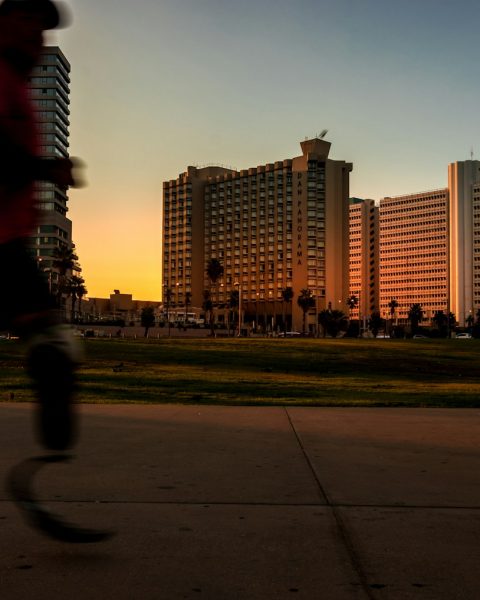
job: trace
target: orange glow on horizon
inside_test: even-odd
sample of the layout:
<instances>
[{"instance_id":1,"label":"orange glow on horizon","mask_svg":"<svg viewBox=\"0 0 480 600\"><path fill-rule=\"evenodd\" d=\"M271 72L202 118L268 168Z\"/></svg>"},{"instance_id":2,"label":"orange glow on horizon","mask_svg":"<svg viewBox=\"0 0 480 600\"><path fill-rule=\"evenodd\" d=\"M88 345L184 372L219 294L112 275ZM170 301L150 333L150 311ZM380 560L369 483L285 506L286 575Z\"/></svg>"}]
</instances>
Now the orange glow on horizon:
<instances>
[{"instance_id":1,"label":"orange glow on horizon","mask_svg":"<svg viewBox=\"0 0 480 600\"><path fill-rule=\"evenodd\" d=\"M97 195L91 187L81 190L72 190L70 194L70 217L73 223L73 237L88 292L87 297L95 297L108 298L116 288L125 294L132 294L134 299L141 300L159 301L161 296L161 225L160 214L161 196L146 204L138 202L132 203L106 201L100 206L96 199Z\"/></svg>"}]
</instances>

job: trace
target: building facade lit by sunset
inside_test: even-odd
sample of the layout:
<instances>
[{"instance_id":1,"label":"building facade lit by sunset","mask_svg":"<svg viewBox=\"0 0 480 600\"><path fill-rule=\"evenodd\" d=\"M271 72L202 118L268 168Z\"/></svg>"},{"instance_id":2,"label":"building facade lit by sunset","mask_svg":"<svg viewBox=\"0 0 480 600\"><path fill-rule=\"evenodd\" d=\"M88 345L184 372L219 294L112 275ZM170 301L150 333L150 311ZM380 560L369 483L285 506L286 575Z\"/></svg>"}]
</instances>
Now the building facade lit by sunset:
<instances>
[{"instance_id":1,"label":"building facade lit by sunset","mask_svg":"<svg viewBox=\"0 0 480 600\"><path fill-rule=\"evenodd\" d=\"M421 304L426 321L430 322L436 311L452 312L460 326L464 326L470 314L474 316L480 305L480 161L460 161L448 165L448 187L428 192L385 198L380 201L380 309L382 316L390 317L389 302L394 298L398 303L396 317L403 320L408 318L409 309L414 302Z\"/></svg>"},{"instance_id":2,"label":"building facade lit by sunset","mask_svg":"<svg viewBox=\"0 0 480 600\"><path fill-rule=\"evenodd\" d=\"M463 325L470 315L474 316L480 307L480 161L470 160L450 164L448 172L450 227L450 300L451 310L456 316L459 323Z\"/></svg>"},{"instance_id":3,"label":"building facade lit by sunset","mask_svg":"<svg viewBox=\"0 0 480 600\"><path fill-rule=\"evenodd\" d=\"M380 310L382 317L390 318L389 303L394 299L398 304L395 317L406 321L411 306L415 303L421 304L426 318L431 319L436 311L448 311L448 189L440 189L433 191L394 197L386 197L380 201Z\"/></svg>"},{"instance_id":4,"label":"building facade lit by sunset","mask_svg":"<svg viewBox=\"0 0 480 600\"><path fill-rule=\"evenodd\" d=\"M33 104L39 133L40 154L44 159L68 158L69 154L70 98L70 64L59 47L44 47L39 62L34 68L29 79L29 89ZM54 249L62 245L72 246L72 223L68 217L68 201L67 188L48 182L37 182L35 191L40 217L39 223L30 241L31 251L45 270L51 269Z\"/></svg>"},{"instance_id":5,"label":"building facade lit by sunset","mask_svg":"<svg viewBox=\"0 0 480 600\"><path fill-rule=\"evenodd\" d=\"M282 290L290 286L293 290L293 326L299 328L301 324L301 312L296 301L302 289L309 288L315 297L316 305L309 316L309 325L314 326L316 312L331 305L344 311L348 290L349 247L348 242L348 202L350 163L328 159L331 143L316 137L300 143L303 155L239 171L217 167L198 168L190 167L177 179L164 183L163 212L163 290L172 289L173 301L179 305L184 304L186 292L191 293L191 304L201 306L204 290L211 288L205 273L209 259L216 258L224 268L224 276L211 290L213 303L218 306L227 305L232 291L241 289L242 309L247 322L277 325L285 308L282 304Z\"/></svg>"},{"instance_id":6,"label":"building facade lit by sunset","mask_svg":"<svg viewBox=\"0 0 480 600\"><path fill-rule=\"evenodd\" d=\"M351 198L349 209L349 282L350 296L356 296L359 305L349 310L351 318L356 319L368 318L372 313L379 310L379 209L375 204L374 200Z\"/></svg>"}]
</instances>

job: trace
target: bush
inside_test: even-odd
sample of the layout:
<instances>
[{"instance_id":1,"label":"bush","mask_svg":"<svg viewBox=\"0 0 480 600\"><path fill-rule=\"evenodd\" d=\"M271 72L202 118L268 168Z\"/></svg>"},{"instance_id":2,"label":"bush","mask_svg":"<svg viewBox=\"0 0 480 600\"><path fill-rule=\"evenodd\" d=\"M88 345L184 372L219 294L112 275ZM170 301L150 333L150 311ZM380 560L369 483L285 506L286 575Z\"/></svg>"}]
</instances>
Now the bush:
<instances>
[{"instance_id":1,"label":"bush","mask_svg":"<svg viewBox=\"0 0 480 600\"><path fill-rule=\"evenodd\" d=\"M359 322L357 321L350 321L347 330L345 334L345 337L352 338L358 338L360 333Z\"/></svg>"},{"instance_id":2,"label":"bush","mask_svg":"<svg viewBox=\"0 0 480 600\"><path fill-rule=\"evenodd\" d=\"M402 326L397 326L399 325L392 327L391 338L398 338L403 339L405 336L405 328Z\"/></svg>"}]
</instances>

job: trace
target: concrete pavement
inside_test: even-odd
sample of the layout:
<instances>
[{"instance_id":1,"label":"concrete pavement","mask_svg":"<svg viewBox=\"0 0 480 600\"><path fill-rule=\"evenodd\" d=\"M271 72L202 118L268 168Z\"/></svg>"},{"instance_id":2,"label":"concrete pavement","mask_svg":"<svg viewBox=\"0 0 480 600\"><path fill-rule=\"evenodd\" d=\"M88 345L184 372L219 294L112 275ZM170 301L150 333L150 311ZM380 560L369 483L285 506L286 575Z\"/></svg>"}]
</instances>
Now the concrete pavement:
<instances>
[{"instance_id":1,"label":"concrete pavement","mask_svg":"<svg viewBox=\"0 0 480 600\"><path fill-rule=\"evenodd\" d=\"M51 541L27 527L5 492L0 491L0 595L5 600L78 598L255 600L272 599L389 599L473 600L480 597L478 561L480 554L480 409L365 409L163 406L127 405L81 405L81 437L73 463L45 466L34 483L38 494L52 510L81 526L115 528L119 534L110 541L97 545L75 546ZM0 474L3 479L10 468L24 458L46 453L34 443L31 428L32 405L1 403L0 408Z\"/></svg>"}]
</instances>

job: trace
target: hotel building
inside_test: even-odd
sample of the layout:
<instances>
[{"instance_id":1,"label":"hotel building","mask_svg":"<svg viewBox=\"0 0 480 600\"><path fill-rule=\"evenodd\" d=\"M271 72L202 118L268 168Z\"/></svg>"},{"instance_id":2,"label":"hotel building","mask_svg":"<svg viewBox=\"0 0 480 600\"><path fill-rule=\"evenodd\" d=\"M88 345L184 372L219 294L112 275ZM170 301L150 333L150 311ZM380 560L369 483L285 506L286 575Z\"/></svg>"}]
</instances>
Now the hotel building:
<instances>
[{"instance_id":1,"label":"hotel building","mask_svg":"<svg viewBox=\"0 0 480 600\"><path fill-rule=\"evenodd\" d=\"M374 312L379 311L379 210L374 201L351 197L349 209L349 246L350 250L349 273L350 283L349 292L350 296L355 296L358 300L358 306L348 311L352 319L367 318Z\"/></svg>"},{"instance_id":2,"label":"hotel building","mask_svg":"<svg viewBox=\"0 0 480 600\"><path fill-rule=\"evenodd\" d=\"M39 61L32 71L29 81L29 89L34 106L40 141L40 155L44 158L69 158L69 119L70 65L59 47L44 47ZM37 182L36 187L37 206L40 210L40 221L36 231L32 237L30 246L34 255L41 263L43 270L50 270L52 266L52 257L54 249L61 245L72 246L72 222L67 218L68 206L67 188L48 182Z\"/></svg>"},{"instance_id":3,"label":"hotel building","mask_svg":"<svg viewBox=\"0 0 480 600\"><path fill-rule=\"evenodd\" d=\"M224 268L223 278L211 289L213 302L218 306L227 305L232 291L240 289L245 321L277 326L282 316L282 289L292 287L295 297L287 311L293 309L292 326L300 329L302 317L296 301L302 289L310 288L317 302L308 319L310 328L314 326L317 312L330 304L345 311L345 301L348 295L348 200L350 163L328 159L331 143L317 138L301 142L302 156L239 171L217 167L201 169L190 167L177 179L164 183L163 287L171 289L174 301L180 305L185 302L185 293L190 292L192 305L201 306L204 289L211 288L205 270L210 259L217 258Z\"/></svg>"}]
</instances>

